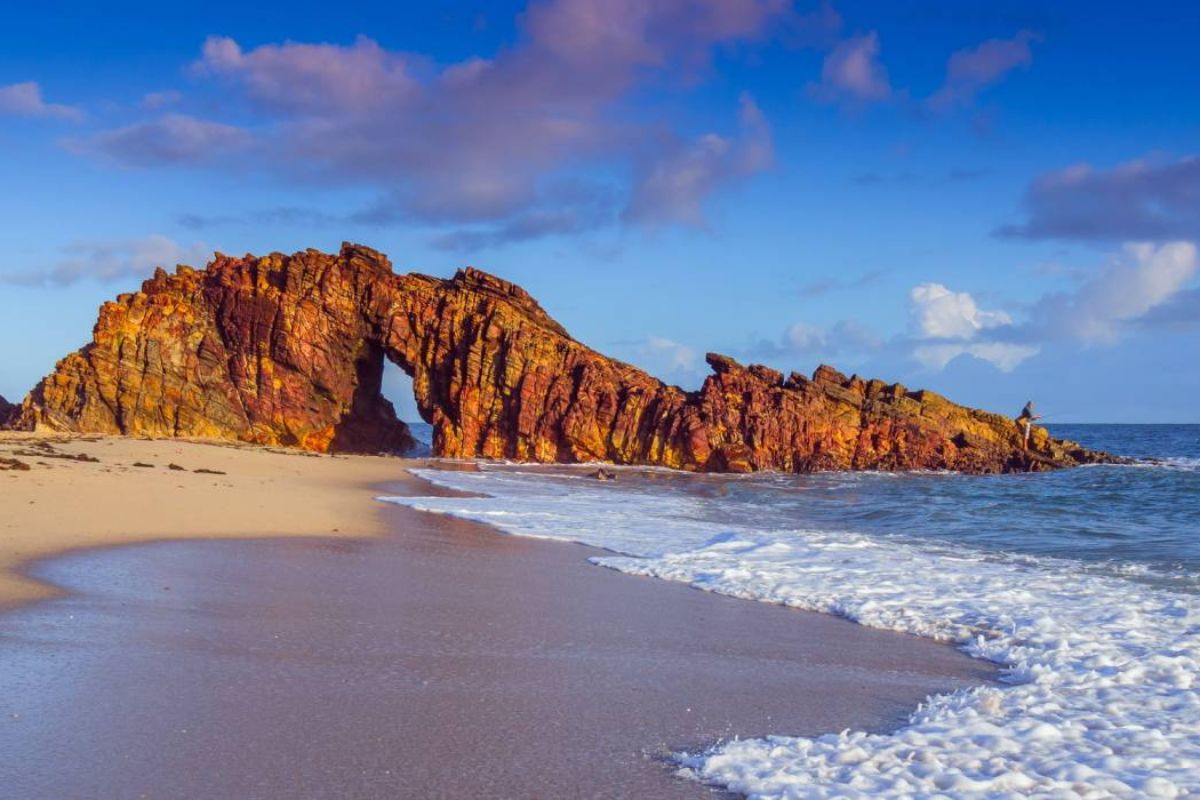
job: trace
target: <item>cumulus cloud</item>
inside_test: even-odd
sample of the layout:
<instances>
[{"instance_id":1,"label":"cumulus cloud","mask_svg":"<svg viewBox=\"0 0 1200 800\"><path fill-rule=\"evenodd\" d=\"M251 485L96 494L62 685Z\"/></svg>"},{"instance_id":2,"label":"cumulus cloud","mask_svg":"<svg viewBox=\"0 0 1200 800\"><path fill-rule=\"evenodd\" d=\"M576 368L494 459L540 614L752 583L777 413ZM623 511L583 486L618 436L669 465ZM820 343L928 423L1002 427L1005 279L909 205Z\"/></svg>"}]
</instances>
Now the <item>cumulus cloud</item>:
<instances>
[{"instance_id":1,"label":"cumulus cloud","mask_svg":"<svg viewBox=\"0 0 1200 800\"><path fill-rule=\"evenodd\" d=\"M740 132L735 140L712 133L707 134L675 152L669 153L644 168L636 184L623 216L624 220L646 225L673 223L700 226L704 225L704 201L719 187L768 168L773 161L773 147L770 127L757 105L748 95L743 95L740 102L739 118Z\"/></svg>"},{"instance_id":2,"label":"cumulus cloud","mask_svg":"<svg viewBox=\"0 0 1200 800\"><path fill-rule=\"evenodd\" d=\"M998 340L986 340L987 331L1013 327L1013 319L1007 312L982 310L970 293L953 291L938 283L926 283L913 288L909 296L910 318L916 344L911 354L920 364L931 369L941 369L960 355L968 355L991 363L1002 371L1010 371L1040 351L1036 346Z\"/></svg>"},{"instance_id":3,"label":"cumulus cloud","mask_svg":"<svg viewBox=\"0 0 1200 800\"><path fill-rule=\"evenodd\" d=\"M97 152L126 165L142 167L173 165L190 165L209 162L221 156L244 150L251 145L252 137L248 132L238 127L200 119L182 114L166 114L160 118L104 132L90 139L70 141L67 146L78 152Z\"/></svg>"},{"instance_id":4,"label":"cumulus cloud","mask_svg":"<svg viewBox=\"0 0 1200 800\"><path fill-rule=\"evenodd\" d=\"M152 234L136 239L78 241L66 246L60 261L41 270L7 275L2 278L5 282L24 285L68 285L84 279L108 281L124 278L145 278L157 267L171 268L179 264L199 265L205 263L213 251L198 241L187 246L160 234Z\"/></svg>"},{"instance_id":5,"label":"cumulus cloud","mask_svg":"<svg viewBox=\"0 0 1200 800\"><path fill-rule=\"evenodd\" d=\"M67 105L48 103L43 99L41 87L37 82L31 81L0 86L0 115L10 115L37 118L50 118L74 121L82 119L84 115L82 110L76 107Z\"/></svg>"},{"instance_id":6,"label":"cumulus cloud","mask_svg":"<svg viewBox=\"0 0 1200 800\"><path fill-rule=\"evenodd\" d=\"M809 90L813 97L823 102L859 105L887 100L891 97L892 91L887 72L879 60L880 44L877 32L872 31L864 35L848 38L837 44L824 60L820 81L810 85Z\"/></svg>"},{"instance_id":7,"label":"cumulus cloud","mask_svg":"<svg viewBox=\"0 0 1200 800\"><path fill-rule=\"evenodd\" d=\"M910 309L917 334L922 338L970 339L983 330L1012 324L1012 318L1004 311L987 311L980 309L971 295L965 292L953 292L941 284L927 283L913 288L910 293Z\"/></svg>"},{"instance_id":8,"label":"cumulus cloud","mask_svg":"<svg viewBox=\"0 0 1200 800\"><path fill-rule=\"evenodd\" d=\"M1135 160L1104 170L1083 162L1036 178L1025 192L1023 203L1026 219L1023 223L1001 227L996 231L999 236L1035 239L1093 240L1145 240L1194 239L1200 236L1200 157L1189 156L1172 161L1149 158Z\"/></svg>"},{"instance_id":9,"label":"cumulus cloud","mask_svg":"<svg viewBox=\"0 0 1200 800\"><path fill-rule=\"evenodd\" d=\"M552 193L565 179L587 174L596 163L626 165L638 184L604 213L614 220L625 206L631 221L697 222L703 197L687 202L678 193L688 188L703 194L763 167L770 159L769 129L754 103L743 102L739 134L664 134L662 126L639 123L622 107L640 87L676 91L705 78L713 52L807 29L827 29L837 17L825 4L814 15L798 15L788 0L543 0L531 3L518 18L516 42L494 53L440 66L418 55L391 51L366 36L347 44L288 42L249 47L227 36L209 37L191 71L200 79L228 87L253 125L236 129L222 122L180 118L147 121L95 137L91 148L124 162L161 164L217 161L252 146L256 165L289 179L381 188L380 199L359 217L368 222L415 221L440 225L477 225L445 235L443 246L499 245L542 230L552 234L592 223L558 214ZM175 146L169 133L183 133L184 144Z\"/></svg>"},{"instance_id":10,"label":"cumulus cloud","mask_svg":"<svg viewBox=\"0 0 1200 800\"><path fill-rule=\"evenodd\" d=\"M970 105L981 90L999 81L1009 73L1018 68L1027 68L1032 64L1033 56L1030 44L1038 38L1031 31L1022 31L1011 38L988 40L972 48L967 48L953 53L948 60L945 80L942 87L928 100L928 105L935 110L945 110L958 106Z\"/></svg>"}]
</instances>

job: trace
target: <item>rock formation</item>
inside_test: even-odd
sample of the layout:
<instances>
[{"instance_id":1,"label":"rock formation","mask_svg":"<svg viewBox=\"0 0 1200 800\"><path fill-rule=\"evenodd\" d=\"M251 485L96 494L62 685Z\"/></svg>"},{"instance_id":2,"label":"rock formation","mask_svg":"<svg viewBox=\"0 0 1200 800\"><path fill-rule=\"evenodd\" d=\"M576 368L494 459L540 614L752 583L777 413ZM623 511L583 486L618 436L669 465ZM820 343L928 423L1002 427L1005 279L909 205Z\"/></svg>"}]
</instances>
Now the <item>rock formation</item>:
<instances>
[{"instance_id":1,"label":"rock formation","mask_svg":"<svg viewBox=\"0 0 1200 800\"><path fill-rule=\"evenodd\" d=\"M16 414L18 408L11 404L2 396L0 396L0 429L4 429Z\"/></svg>"},{"instance_id":2,"label":"rock formation","mask_svg":"<svg viewBox=\"0 0 1200 800\"><path fill-rule=\"evenodd\" d=\"M205 271L180 266L172 276L161 269L136 292L103 305L91 344L63 359L23 402L16 424L68 431L230 439L323 451L402 451L412 440L379 389L385 357L411 374L419 412L434 428L433 451L440 456L497 458L541 462L602 461L712 471L875 469L946 469L973 472L1027 471L1067 466L1109 459L1036 429L1030 451L1023 450L1014 420L953 404L934 393L849 377L823 365L809 378L709 354L712 373L697 392L686 392L578 343L521 288L475 269L461 270L450 280L395 274L383 254L348 243L337 256L313 251L232 258L218 254Z\"/></svg>"}]
</instances>

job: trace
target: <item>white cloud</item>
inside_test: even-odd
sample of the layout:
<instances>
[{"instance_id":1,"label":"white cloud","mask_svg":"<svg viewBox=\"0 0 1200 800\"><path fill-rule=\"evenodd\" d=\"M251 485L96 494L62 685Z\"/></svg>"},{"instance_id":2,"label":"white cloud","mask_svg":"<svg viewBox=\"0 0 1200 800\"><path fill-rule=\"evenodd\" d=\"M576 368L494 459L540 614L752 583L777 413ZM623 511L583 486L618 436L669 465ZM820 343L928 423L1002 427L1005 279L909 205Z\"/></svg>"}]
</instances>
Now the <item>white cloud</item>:
<instances>
[{"instance_id":1,"label":"white cloud","mask_svg":"<svg viewBox=\"0 0 1200 800\"><path fill-rule=\"evenodd\" d=\"M922 338L961 339L970 339L983 330L1012 324L1012 318L1004 311L985 311L979 308L972 296L965 292L953 292L943 285L936 283L927 283L916 287L910 291L910 306L918 335Z\"/></svg>"},{"instance_id":2,"label":"white cloud","mask_svg":"<svg viewBox=\"0 0 1200 800\"><path fill-rule=\"evenodd\" d=\"M1194 242L1178 241L1158 245L1150 243L1127 243L1110 265L1074 291L1044 295L1032 308L1028 319L1018 325L1007 312L982 310L969 293L952 291L939 283L917 285L910 293L910 307L914 340L913 357L926 368L941 369L960 355L969 355L991 363L1003 371L1010 371L1039 352L1044 342L1067 341L1104 345L1116 341L1131 324L1183 293L1200 273L1200 257Z\"/></svg>"},{"instance_id":3,"label":"white cloud","mask_svg":"<svg viewBox=\"0 0 1200 800\"><path fill-rule=\"evenodd\" d=\"M1102 272L1082 285L1076 292L1052 294L1043 298L1034 308L1034 326L1046 335L1057 335L1091 343L1110 343L1117 339L1125 325L1168 301L1186 287L1197 275L1200 265L1196 245L1185 240L1156 245L1149 243L1127 243L1118 257Z\"/></svg>"},{"instance_id":4,"label":"white cloud","mask_svg":"<svg viewBox=\"0 0 1200 800\"><path fill-rule=\"evenodd\" d=\"M910 310L914 335L918 341L911 355L926 368L940 370L959 356L967 355L989 362L1002 371L1009 372L1041 350L1038 346L979 338L984 332L1013 327L1012 317L1007 312L982 310L969 293L953 291L939 283L926 283L913 288L910 293Z\"/></svg>"},{"instance_id":5,"label":"white cloud","mask_svg":"<svg viewBox=\"0 0 1200 800\"><path fill-rule=\"evenodd\" d=\"M0 113L28 117L37 117L76 120L82 119L84 115L81 109L71 106L44 102L39 83L31 81L0 86Z\"/></svg>"},{"instance_id":6,"label":"white cloud","mask_svg":"<svg viewBox=\"0 0 1200 800\"><path fill-rule=\"evenodd\" d=\"M1003 372L1010 372L1026 360L1038 354L1040 350L1038 346L1001 342L947 342L932 344L919 344L913 351L914 358L924 367L934 370L940 370L960 355L969 355L992 364Z\"/></svg>"}]
</instances>

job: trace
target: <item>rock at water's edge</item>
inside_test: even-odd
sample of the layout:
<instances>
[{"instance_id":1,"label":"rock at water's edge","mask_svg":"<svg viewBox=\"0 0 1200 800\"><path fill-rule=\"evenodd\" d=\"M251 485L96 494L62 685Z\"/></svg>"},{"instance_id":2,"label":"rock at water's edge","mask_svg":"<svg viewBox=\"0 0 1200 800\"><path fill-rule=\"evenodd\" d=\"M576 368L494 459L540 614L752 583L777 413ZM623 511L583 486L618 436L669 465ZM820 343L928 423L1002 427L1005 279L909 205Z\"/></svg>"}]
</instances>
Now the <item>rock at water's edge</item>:
<instances>
[{"instance_id":1,"label":"rock at water's edge","mask_svg":"<svg viewBox=\"0 0 1200 800\"><path fill-rule=\"evenodd\" d=\"M447 280L394 273L386 257L366 247L346 244L337 256L314 251L233 258L218 254L205 271L180 266L173 275L160 270L137 291L102 306L91 344L63 359L20 407L17 425L71 431L233 439L319 451L401 451L412 444L411 436L379 389L385 358L411 374L419 412L434 428L434 454L547 462L602 461L708 471L777 471L945 469L980 473L1042 470L1113 459L1036 430L1030 451L1023 450L1017 424L1009 418L960 406L933 393L846 375L823 365L808 378L710 353L712 372L698 391L686 392L578 343L521 288L482 271L466 268Z\"/></svg>"},{"instance_id":2,"label":"rock at water's edge","mask_svg":"<svg viewBox=\"0 0 1200 800\"><path fill-rule=\"evenodd\" d=\"M6 428L11 420L15 418L18 408L10 403L2 396L0 396L0 429Z\"/></svg>"}]
</instances>

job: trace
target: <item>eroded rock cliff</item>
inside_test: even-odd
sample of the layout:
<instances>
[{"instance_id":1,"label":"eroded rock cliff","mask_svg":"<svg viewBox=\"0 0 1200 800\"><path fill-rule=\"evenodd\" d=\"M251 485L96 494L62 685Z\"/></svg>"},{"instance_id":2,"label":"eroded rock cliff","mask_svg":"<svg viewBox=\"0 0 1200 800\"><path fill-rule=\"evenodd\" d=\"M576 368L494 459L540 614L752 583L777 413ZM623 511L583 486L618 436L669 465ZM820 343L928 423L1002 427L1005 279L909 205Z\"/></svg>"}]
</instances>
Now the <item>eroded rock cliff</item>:
<instances>
[{"instance_id":1,"label":"eroded rock cliff","mask_svg":"<svg viewBox=\"0 0 1200 800\"><path fill-rule=\"evenodd\" d=\"M336 256L313 251L236 259L219 255L203 272L180 266L172 276L161 270L137 292L103 305L91 344L66 358L28 395L19 412L17 424L71 431L232 439L326 451L403 450L412 440L379 390L384 360L389 358L412 376L419 413L434 426L434 452L447 457L482 457L544 462L604 461L712 471L871 469L946 469L976 472L1026 471L1075 465L1109 458L1037 431L1027 452L1012 419L956 405L933 393L843 375L824 365L808 378L709 354L712 373L696 393L665 384L637 368L603 356L571 338L523 289L485 273L466 268L447 281L417 274L397 275L383 254L348 243Z\"/></svg>"},{"instance_id":2,"label":"eroded rock cliff","mask_svg":"<svg viewBox=\"0 0 1200 800\"><path fill-rule=\"evenodd\" d=\"M15 416L17 411L17 407L12 405L2 396L0 396L0 429L4 429Z\"/></svg>"}]
</instances>

